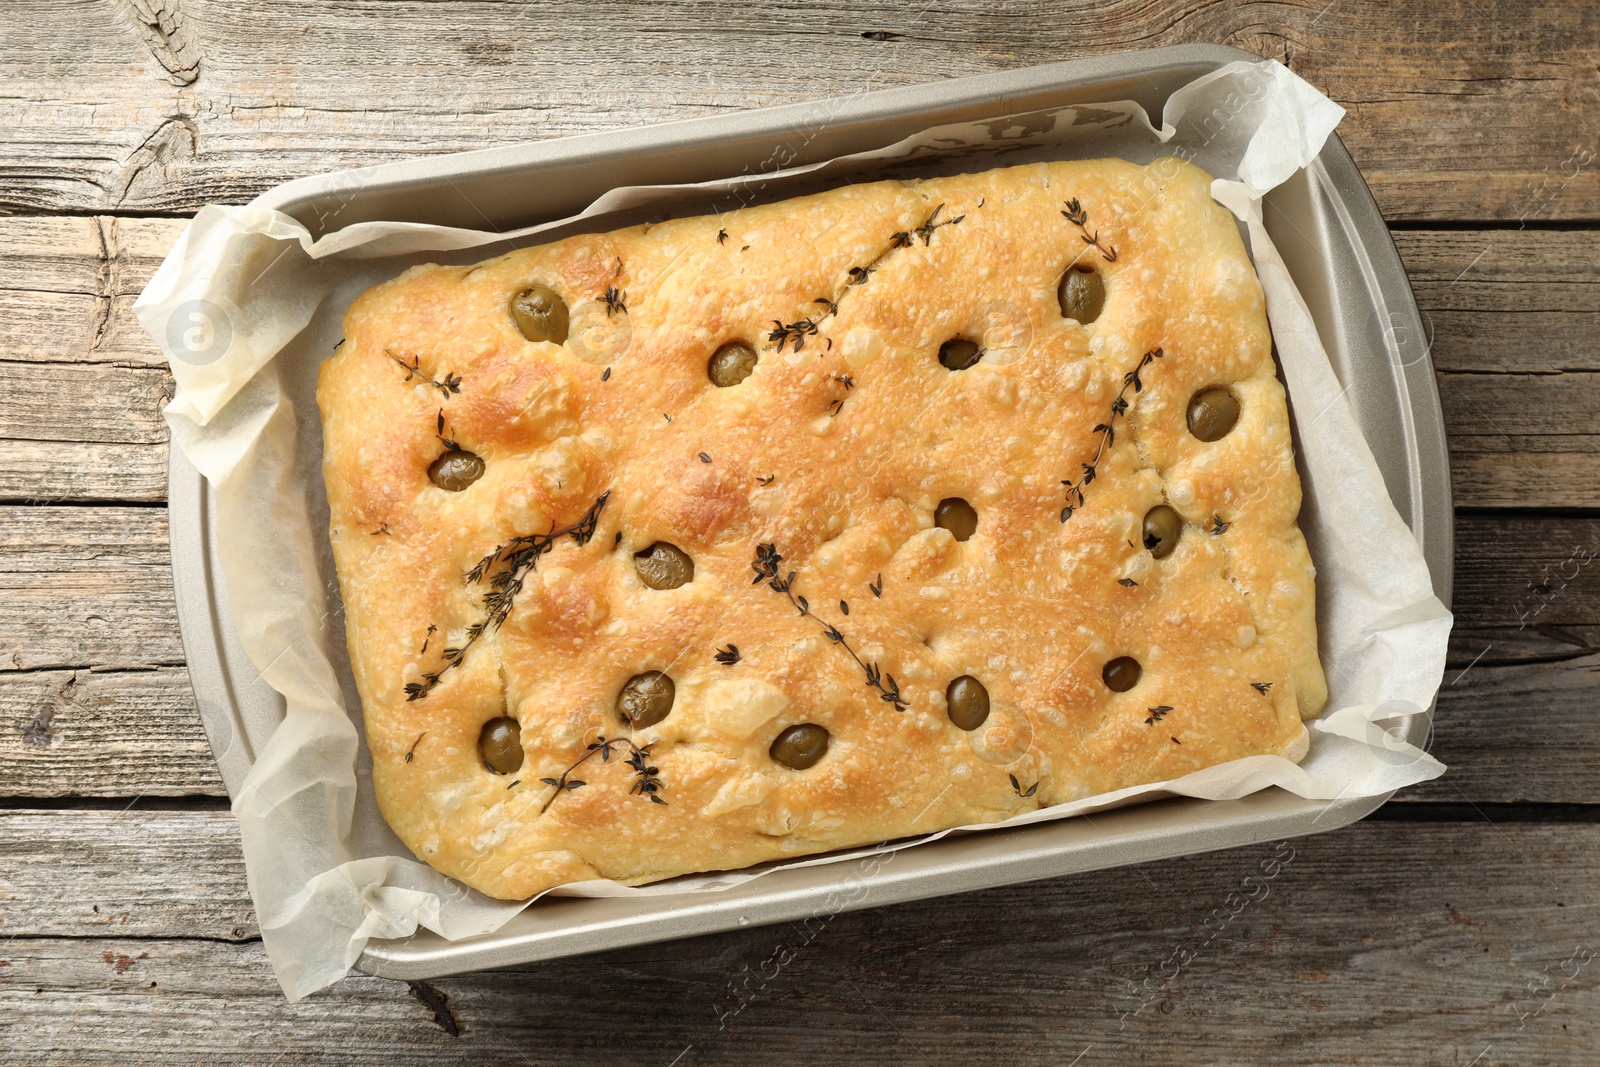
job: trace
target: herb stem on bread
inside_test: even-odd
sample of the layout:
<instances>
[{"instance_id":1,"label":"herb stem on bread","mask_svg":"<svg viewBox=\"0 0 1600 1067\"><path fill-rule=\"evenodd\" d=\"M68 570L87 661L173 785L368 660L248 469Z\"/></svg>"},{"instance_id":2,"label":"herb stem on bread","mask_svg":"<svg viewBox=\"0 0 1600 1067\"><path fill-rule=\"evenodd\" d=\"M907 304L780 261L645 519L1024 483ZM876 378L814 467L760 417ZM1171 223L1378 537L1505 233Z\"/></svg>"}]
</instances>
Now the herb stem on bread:
<instances>
[{"instance_id":1,"label":"herb stem on bread","mask_svg":"<svg viewBox=\"0 0 1600 1067\"><path fill-rule=\"evenodd\" d=\"M609 491L598 497L579 521L548 533L518 537L496 548L477 563L466 575L467 584L476 584L488 577L491 589L484 596L485 617L467 628L466 638L460 645L446 648L441 653L443 663L437 670L423 674L420 681L406 684L407 701L420 700L433 690L446 672L460 664L468 651L485 632L498 629L508 618L527 577L535 570L540 557L552 550L563 537L571 537L581 548L595 535L600 515L610 495Z\"/></svg>"},{"instance_id":2,"label":"herb stem on bread","mask_svg":"<svg viewBox=\"0 0 1600 1067\"><path fill-rule=\"evenodd\" d=\"M409 363L385 349L385 353L407 373L404 381L408 382L415 378L419 378L430 386L439 390L446 399L460 392L462 378L447 371L441 381L436 381L420 370L420 359L414 356Z\"/></svg>"},{"instance_id":3,"label":"herb stem on bread","mask_svg":"<svg viewBox=\"0 0 1600 1067\"><path fill-rule=\"evenodd\" d=\"M588 745L584 754L558 777L544 777L539 780L554 789L539 811L542 815L562 793L578 789L588 783L571 777L578 767L598 753L604 763L608 763L614 747L623 747L629 752L623 761L635 772L636 778L628 793L648 798L654 803L664 805L668 802L659 795L664 785L655 766L649 765L650 745L640 746L628 738L608 739L602 735Z\"/></svg>"},{"instance_id":4,"label":"herb stem on bread","mask_svg":"<svg viewBox=\"0 0 1600 1067\"><path fill-rule=\"evenodd\" d=\"M1104 455L1115 444L1115 419L1127 413L1131 404L1126 395L1130 385L1136 395L1142 391L1143 383L1141 375L1144 369L1164 354L1160 347L1144 352L1136 368L1124 374L1123 383L1112 403L1110 415L1105 422L1096 425L1092 432L1098 434L1098 443L1092 462L1081 464L1082 474L1076 479L1063 479L1061 483L1066 486L1065 504L1060 513L1060 521L1065 524L1085 502L1085 490L1094 480Z\"/></svg>"},{"instance_id":5,"label":"herb stem on bread","mask_svg":"<svg viewBox=\"0 0 1600 1067\"><path fill-rule=\"evenodd\" d=\"M865 662L850 645L838 627L821 619L812 612L806 598L793 592L793 582L797 573L791 571L784 575L779 568L783 558L772 543L759 544L753 566L756 576L752 584L766 583L771 589L785 595L801 616L814 619L823 627L824 636L842 648L863 671L868 686L877 689L881 699L902 711L909 706L892 675L882 670L876 662Z\"/></svg>"},{"instance_id":6,"label":"herb stem on bread","mask_svg":"<svg viewBox=\"0 0 1600 1067\"><path fill-rule=\"evenodd\" d=\"M939 216L945 206L941 203L935 207L922 224L911 230L895 232L891 237L889 244L865 265L848 267L846 279L833 298L817 297L812 303L823 307L820 312L787 324L778 319L773 320L773 329L768 332L768 339L777 345L780 353L790 344L796 352L803 350L807 338L815 336L826 319L837 314L839 309L838 301L849 288L866 284L882 262L899 249L912 246L919 236L925 246L930 244L933 235L938 228L963 222L965 214L940 221Z\"/></svg>"},{"instance_id":7,"label":"herb stem on bread","mask_svg":"<svg viewBox=\"0 0 1600 1067\"><path fill-rule=\"evenodd\" d=\"M1084 242L1098 250L1106 262L1113 263L1117 261L1117 253L1114 246L1100 242L1098 229L1091 233L1087 227L1089 216L1076 197L1065 202L1064 208L1061 213L1071 223L1077 227Z\"/></svg>"}]
</instances>

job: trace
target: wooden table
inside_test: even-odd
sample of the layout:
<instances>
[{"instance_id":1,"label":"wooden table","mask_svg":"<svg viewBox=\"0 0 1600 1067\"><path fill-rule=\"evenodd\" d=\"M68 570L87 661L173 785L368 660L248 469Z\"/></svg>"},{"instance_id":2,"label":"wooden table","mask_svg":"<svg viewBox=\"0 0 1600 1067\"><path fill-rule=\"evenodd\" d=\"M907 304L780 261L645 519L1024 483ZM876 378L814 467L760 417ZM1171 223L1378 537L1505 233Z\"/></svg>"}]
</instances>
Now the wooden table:
<instances>
[{"instance_id":1,"label":"wooden table","mask_svg":"<svg viewBox=\"0 0 1600 1067\"><path fill-rule=\"evenodd\" d=\"M866 1064L1296 1062L1478 1065L1600 1062L1600 739L1595 674L1600 662L1600 274L1600 11L1587 4L1282 2L1004 3L746 2L733 7L585 3L147 0L23 0L0 11L0 640L0 1062L379 1062L742 1064L793 1055ZM1457 519L1456 634L1433 749L1452 771L1352 827L1312 838L839 916L808 941L796 927L764 928L427 983L355 977L299 1005L286 1004L269 972L244 884L236 831L192 701L175 617L164 510L169 374L129 311L134 297L199 204L240 202L288 178L335 168L632 125L1189 40L1230 43L1286 62L1350 110L1341 132L1390 221L1428 323L1451 440ZM1265 898L1237 906L1243 879L1270 856L1288 857Z\"/></svg>"}]
</instances>

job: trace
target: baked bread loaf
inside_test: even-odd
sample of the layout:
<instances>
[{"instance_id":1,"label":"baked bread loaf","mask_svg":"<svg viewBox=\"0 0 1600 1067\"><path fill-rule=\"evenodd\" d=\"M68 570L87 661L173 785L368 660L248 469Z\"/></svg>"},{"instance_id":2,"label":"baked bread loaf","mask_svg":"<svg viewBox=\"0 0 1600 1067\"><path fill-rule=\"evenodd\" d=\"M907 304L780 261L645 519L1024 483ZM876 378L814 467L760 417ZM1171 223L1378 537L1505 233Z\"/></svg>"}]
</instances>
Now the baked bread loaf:
<instances>
[{"instance_id":1,"label":"baked bread loaf","mask_svg":"<svg viewBox=\"0 0 1600 1067\"><path fill-rule=\"evenodd\" d=\"M1144 168L1119 160L1036 164L922 181L882 181L729 212L564 239L466 267L421 265L357 298L319 381L331 533L379 804L398 836L426 863L494 897L517 899L572 881L605 877L632 885L983 822L1264 752L1300 759L1327 691L1317 654L1312 561L1295 522L1302 498L1259 285L1232 217L1211 199L1206 173L1166 158Z\"/></svg>"}]
</instances>

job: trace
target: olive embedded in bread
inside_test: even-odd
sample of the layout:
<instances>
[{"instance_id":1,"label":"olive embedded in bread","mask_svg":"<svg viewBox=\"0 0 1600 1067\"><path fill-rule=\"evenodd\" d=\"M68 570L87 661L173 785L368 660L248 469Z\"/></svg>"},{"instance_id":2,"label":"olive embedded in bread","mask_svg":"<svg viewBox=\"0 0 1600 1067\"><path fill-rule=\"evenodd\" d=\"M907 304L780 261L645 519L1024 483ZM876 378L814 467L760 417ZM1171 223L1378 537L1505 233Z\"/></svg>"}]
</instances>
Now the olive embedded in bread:
<instances>
[{"instance_id":1,"label":"olive embedded in bread","mask_svg":"<svg viewBox=\"0 0 1600 1067\"><path fill-rule=\"evenodd\" d=\"M990 700L986 687L972 676L964 675L950 682L946 692L948 717L953 724L965 731L977 730L986 720L990 712Z\"/></svg>"},{"instance_id":2,"label":"olive embedded in bread","mask_svg":"<svg viewBox=\"0 0 1600 1067\"><path fill-rule=\"evenodd\" d=\"M1149 510L1143 519L1143 544L1155 559L1165 558L1173 552L1181 535L1183 524L1181 516L1170 506L1163 504Z\"/></svg>"},{"instance_id":3,"label":"olive embedded in bread","mask_svg":"<svg viewBox=\"0 0 1600 1067\"><path fill-rule=\"evenodd\" d=\"M963 498L946 498L940 502L935 511L935 526L948 530L957 542L964 542L974 534L978 523L977 511Z\"/></svg>"},{"instance_id":4,"label":"olive embedded in bread","mask_svg":"<svg viewBox=\"0 0 1600 1067\"><path fill-rule=\"evenodd\" d=\"M471 452L459 449L450 449L434 460L428 471L430 481L436 486L447 491L458 492L465 490L480 478L485 470L485 463L481 457Z\"/></svg>"},{"instance_id":5,"label":"olive embedded in bread","mask_svg":"<svg viewBox=\"0 0 1600 1067\"><path fill-rule=\"evenodd\" d=\"M964 370L976 364L981 356L981 350L975 342L965 338L954 338L943 343L939 350L939 363L951 371Z\"/></svg>"},{"instance_id":6,"label":"olive embedded in bread","mask_svg":"<svg viewBox=\"0 0 1600 1067\"><path fill-rule=\"evenodd\" d=\"M724 388L737 385L752 373L758 361L757 353L747 344L738 341L725 343L715 351L708 361L708 376L715 386Z\"/></svg>"},{"instance_id":7,"label":"olive embedded in bread","mask_svg":"<svg viewBox=\"0 0 1600 1067\"><path fill-rule=\"evenodd\" d=\"M635 569L640 579L647 587L657 590L667 590L677 588L691 581L694 575L693 559L676 546L666 542L657 542L635 555Z\"/></svg>"},{"instance_id":8,"label":"olive embedded in bread","mask_svg":"<svg viewBox=\"0 0 1600 1067\"><path fill-rule=\"evenodd\" d=\"M535 282L521 291L512 300L511 309L518 328L526 339L533 342L547 341L564 345L569 333L569 311L566 303L551 287Z\"/></svg>"},{"instance_id":9,"label":"olive embedded in bread","mask_svg":"<svg viewBox=\"0 0 1600 1067\"><path fill-rule=\"evenodd\" d=\"M616 710L624 722L636 728L653 726L666 718L672 709L675 697L675 685L669 676L659 671L648 671L633 676L622 687L616 700Z\"/></svg>"},{"instance_id":10,"label":"olive embedded in bread","mask_svg":"<svg viewBox=\"0 0 1600 1067\"><path fill-rule=\"evenodd\" d=\"M1133 688L1138 682L1142 672L1140 663L1131 657L1123 656L1109 661L1103 668L1102 677L1107 687L1115 692L1125 692Z\"/></svg>"},{"instance_id":11,"label":"olive embedded in bread","mask_svg":"<svg viewBox=\"0 0 1600 1067\"><path fill-rule=\"evenodd\" d=\"M523 764L524 754L520 740L520 723L511 717L497 717L485 723L480 733L479 744L480 755L486 767L496 773L509 776L519 770Z\"/></svg>"},{"instance_id":12,"label":"olive embedded in bread","mask_svg":"<svg viewBox=\"0 0 1600 1067\"><path fill-rule=\"evenodd\" d=\"M1074 267L1064 273L1058 287L1058 299L1062 315L1084 325L1088 325L1097 319L1103 307L1105 295L1104 283L1098 272Z\"/></svg>"},{"instance_id":13,"label":"olive embedded in bread","mask_svg":"<svg viewBox=\"0 0 1600 1067\"><path fill-rule=\"evenodd\" d=\"M1190 433L1203 442L1215 442L1231 431L1238 419L1240 407L1237 397L1226 386L1214 386L1199 391L1192 396L1187 409L1187 423Z\"/></svg>"},{"instance_id":14,"label":"olive embedded in bread","mask_svg":"<svg viewBox=\"0 0 1600 1067\"><path fill-rule=\"evenodd\" d=\"M791 726L782 731L770 746L769 753L774 761L791 769L804 770L816 764L827 752L830 739L829 731L819 725L808 723Z\"/></svg>"}]
</instances>

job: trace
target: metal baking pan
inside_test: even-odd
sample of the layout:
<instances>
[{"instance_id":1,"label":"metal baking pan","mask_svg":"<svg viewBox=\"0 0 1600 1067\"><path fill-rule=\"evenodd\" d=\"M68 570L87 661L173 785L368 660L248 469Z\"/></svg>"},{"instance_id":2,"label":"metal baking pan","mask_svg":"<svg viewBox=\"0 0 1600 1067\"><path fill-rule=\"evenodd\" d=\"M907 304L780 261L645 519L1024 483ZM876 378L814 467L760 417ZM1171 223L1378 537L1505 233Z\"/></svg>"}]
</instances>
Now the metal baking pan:
<instances>
[{"instance_id":1,"label":"metal baking pan","mask_svg":"<svg viewBox=\"0 0 1600 1067\"><path fill-rule=\"evenodd\" d=\"M297 180L264 194L257 202L295 216L317 235L360 220L391 219L504 230L574 213L603 192L621 185L687 183L822 160L890 144L930 126L1084 102L1132 98L1157 117L1171 91L1231 61L1258 57L1221 45L1192 45L1045 66L645 128L451 155ZM780 870L723 893L619 899L545 898L493 934L454 943L427 932L402 940L372 941L356 965L365 972L399 978L417 978L520 963L1161 859L1335 829L1368 815L1387 797L1318 803L1273 788L1237 801L1166 800L1070 819L958 836L879 857L869 878L848 863ZM1448 605L1452 578L1452 511L1444 424L1424 331L1402 264L1370 192L1338 137L1332 136L1312 166L1266 197L1265 223L1307 301L1396 506L1420 541L1438 594ZM252 668L237 640L217 564L211 491L178 450L172 450L169 489L172 558L182 634L197 703L229 792L236 792L258 749L283 716L281 701ZM1428 723L1413 717L1406 740L1422 746Z\"/></svg>"}]
</instances>

